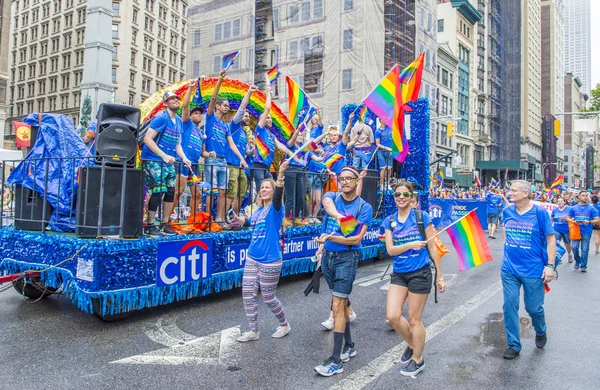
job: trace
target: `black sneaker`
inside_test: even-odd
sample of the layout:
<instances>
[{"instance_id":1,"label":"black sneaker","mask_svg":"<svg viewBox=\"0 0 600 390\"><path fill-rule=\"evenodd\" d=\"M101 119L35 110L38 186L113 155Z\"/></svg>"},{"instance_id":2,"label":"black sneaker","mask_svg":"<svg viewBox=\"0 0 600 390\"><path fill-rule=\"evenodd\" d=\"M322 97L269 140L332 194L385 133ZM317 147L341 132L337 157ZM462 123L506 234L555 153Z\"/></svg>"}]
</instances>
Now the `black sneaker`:
<instances>
[{"instance_id":1,"label":"black sneaker","mask_svg":"<svg viewBox=\"0 0 600 390\"><path fill-rule=\"evenodd\" d=\"M408 363L411 359L413 355L413 349L407 346L401 358L401 363L404 364Z\"/></svg>"},{"instance_id":2,"label":"black sneaker","mask_svg":"<svg viewBox=\"0 0 600 390\"><path fill-rule=\"evenodd\" d=\"M587 268L581 268L581 272L586 273L587 273Z\"/></svg>"},{"instance_id":3,"label":"black sneaker","mask_svg":"<svg viewBox=\"0 0 600 390\"><path fill-rule=\"evenodd\" d=\"M519 351L511 347L508 347L505 351L503 355L503 358L509 360L515 359L519 354ZM536 340L537 342L537 338L536 336Z\"/></svg>"},{"instance_id":4,"label":"black sneaker","mask_svg":"<svg viewBox=\"0 0 600 390\"><path fill-rule=\"evenodd\" d=\"M168 235L177 235L178 233L171 228L169 224L161 223L160 226L160 230L163 234Z\"/></svg>"},{"instance_id":5,"label":"black sneaker","mask_svg":"<svg viewBox=\"0 0 600 390\"><path fill-rule=\"evenodd\" d=\"M163 235L156 225L152 224L153 225L146 226L144 229L144 235L148 236L157 237L162 237Z\"/></svg>"},{"instance_id":6,"label":"black sneaker","mask_svg":"<svg viewBox=\"0 0 600 390\"><path fill-rule=\"evenodd\" d=\"M420 364L418 364L412 359L411 359L406 367L402 369L400 373L404 376L414 377L420 372L424 369L424 358Z\"/></svg>"},{"instance_id":7,"label":"black sneaker","mask_svg":"<svg viewBox=\"0 0 600 390\"><path fill-rule=\"evenodd\" d=\"M545 334L540 336L536 335L535 342L537 348L544 348L547 342L547 335Z\"/></svg>"}]
</instances>

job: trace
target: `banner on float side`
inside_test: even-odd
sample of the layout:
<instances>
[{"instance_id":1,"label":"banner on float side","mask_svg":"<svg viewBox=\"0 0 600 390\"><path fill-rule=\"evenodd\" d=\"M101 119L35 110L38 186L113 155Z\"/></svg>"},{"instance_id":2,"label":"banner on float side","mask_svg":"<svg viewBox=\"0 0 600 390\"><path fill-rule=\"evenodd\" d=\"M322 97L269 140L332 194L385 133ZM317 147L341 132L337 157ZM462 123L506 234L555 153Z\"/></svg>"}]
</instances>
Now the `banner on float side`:
<instances>
[{"instance_id":1,"label":"banner on float side","mask_svg":"<svg viewBox=\"0 0 600 390\"><path fill-rule=\"evenodd\" d=\"M533 201L533 204L537 206L541 207L547 210L549 214L550 216L551 214L553 209L558 208L558 206L557 204L549 203L544 203L537 201Z\"/></svg>"},{"instance_id":2,"label":"banner on float side","mask_svg":"<svg viewBox=\"0 0 600 390\"><path fill-rule=\"evenodd\" d=\"M179 241L171 241L159 242L157 245L157 254L156 285L159 287L200 280L212 277L212 265L213 239L211 238Z\"/></svg>"},{"instance_id":3,"label":"banner on float side","mask_svg":"<svg viewBox=\"0 0 600 390\"><path fill-rule=\"evenodd\" d=\"M469 200L449 199L429 198L429 208L428 212L433 224L436 229L447 227L470 212L472 210L477 209L476 214L484 229L487 230L487 201Z\"/></svg>"},{"instance_id":4,"label":"banner on float side","mask_svg":"<svg viewBox=\"0 0 600 390\"><path fill-rule=\"evenodd\" d=\"M291 238L285 241L283 251L283 260L304 258L313 256L318 248L318 243L314 240L319 236L303 236ZM249 244L237 244L226 246L226 268L230 270L238 269L244 266L247 255ZM375 228L369 228L365 234L361 243L364 246L379 244L379 238L380 234L379 226Z\"/></svg>"}]
</instances>

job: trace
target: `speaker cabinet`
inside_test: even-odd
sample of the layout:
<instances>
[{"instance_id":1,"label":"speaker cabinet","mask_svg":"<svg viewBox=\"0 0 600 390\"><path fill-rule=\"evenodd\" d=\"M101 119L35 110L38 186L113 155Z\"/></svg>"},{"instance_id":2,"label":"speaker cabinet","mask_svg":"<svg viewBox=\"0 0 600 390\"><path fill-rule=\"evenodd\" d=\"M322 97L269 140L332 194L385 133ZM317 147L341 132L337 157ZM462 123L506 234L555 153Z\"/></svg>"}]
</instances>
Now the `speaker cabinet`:
<instances>
[{"instance_id":1,"label":"speaker cabinet","mask_svg":"<svg viewBox=\"0 0 600 390\"><path fill-rule=\"evenodd\" d=\"M53 211L53 207L50 203L46 202L46 209L44 214L44 203L43 194L15 184L15 229L25 230L44 231L46 227L51 215Z\"/></svg>"},{"instance_id":2,"label":"speaker cabinet","mask_svg":"<svg viewBox=\"0 0 600 390\"><path fill-rule=\"evenodd\" d=\"M104 192L101 191L101 181L102 167L82 167L80 171L80 179L77 198L76 236L84 238L98 237L98 224L100 208L100 200L103 196L102 225L100 235L105 236L114 236L119 234L121 203L121 194L123 174L123 168L105 167ZM143 174L142 170L127 168L125 189L123 237L132 238L140 237L142 233L143 203Z\"/></svg>"},{"instance_id":3,"label":"speaker cabinet","mask_svg":"<svg viewBox=\"0 0 600 390\"><path fill-rule=\"evenodd\" d=\"M115 166L122 166L123 161L127 161L127 167L134 167L137 148L137 138L139 130L141 111L136 107L120 104L106 103L102 103L99 108L97 117L98 123L97 137L95 151L95 159L97 163L101 164L103 156L108 157L105 164Z\"/></svg>"},{"instance_id":4,"label":"speaker cabinet","mask_svg":"<svg viewBox=\"0 0 600 390\"><path fill-rule=\"evenodd\" d=\"M377 192L379 187L379 174L378 170L372 170L367 170L367 176L363 180L362 192L361 197L368 203L372 206L374 214L377 210L378 204Z\"/></svg>"}]
</instances>

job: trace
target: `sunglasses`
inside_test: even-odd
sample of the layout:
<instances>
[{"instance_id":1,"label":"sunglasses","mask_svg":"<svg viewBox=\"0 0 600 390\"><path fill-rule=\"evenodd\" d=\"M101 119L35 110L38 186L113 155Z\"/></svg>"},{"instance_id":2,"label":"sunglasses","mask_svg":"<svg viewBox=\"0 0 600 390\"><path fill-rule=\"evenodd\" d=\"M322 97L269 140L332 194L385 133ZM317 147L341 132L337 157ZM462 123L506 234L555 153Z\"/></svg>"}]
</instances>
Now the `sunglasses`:
<instances>
[{"instance_id":1,"label":"sunglasses","mask_svg":"<svg viewBox=\"0 0 600 390\"><path fill-rule=\"evenodd\" d=\"M412 193L410 192L394 192L394 197L399 198L408 198L412 196Z\"/></svg>"}]
</instances>

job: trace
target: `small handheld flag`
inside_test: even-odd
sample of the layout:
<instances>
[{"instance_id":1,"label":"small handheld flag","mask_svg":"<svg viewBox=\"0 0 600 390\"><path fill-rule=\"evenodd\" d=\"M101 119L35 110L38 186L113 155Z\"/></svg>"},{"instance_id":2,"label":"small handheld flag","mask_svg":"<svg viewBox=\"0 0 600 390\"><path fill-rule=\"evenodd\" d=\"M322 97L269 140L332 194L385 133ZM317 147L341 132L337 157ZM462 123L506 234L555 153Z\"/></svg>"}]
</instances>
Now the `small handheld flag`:
<instances>
[{"instance_id":1,"label":"small handheld flag","mask_svg":"<svg viewBox=\"0 0 600 390\"><path fill-rule=\"evenodd\" d=\"M487 243L483 229L474 209L446 229L457 252L459 263L459 270L461 271L478 266L491 261L492 257L491 252Z\"/></svg>"},{"instance_id":2,"label":"small handheld flag","mask_svg":"<svg viewBox=\"0 0 600 390\"><path fill-rule=\"evenodd\" d=\"M481 187L482 185L482 184L478 176L479 175L475 175L475 182L478 187Z\"/></svg>"},{"instance_id":3,"label":"small handheld flag","mask_svg":"<svg viewBox=\"0 0 600 390\"><path fill-rule=\"evenodd\" d=\"M223 56L222 65L222 69L227 69L232 65L233 65L235 58L239 55L239 51L235 51L235 52L230 53Z\"/></svg>"},{"instance_id":4,"label":"small handheld flag","mask_svg":"<svg viewBox=\"0 0 600 390\"><path fill-rule=\"evenodd\" d=\"M354 216L351 215L347 216L343 216L339 223L342 234L346 237L356 234L360 228L361 228L362 224L358 222Z\"/></svg>"},{"instance_id":5,"label":"small handheld flag","mask_svg":"<svg viewBox=\"0 0 600 390\"><path fill-rule=\"evenodd\" d=\"M201 77L199 77L196 82L196 90L194 94L194 96L191 102L197 106L198 106L202 104L201 85Z\"/></svg>"},{"instance_id":6,"label":"small handheld flag","mask_svg":"<svg viewBox=\"0 0 600 390\"><path fill-rule=\"evenodd\" d=\"M276 81L280 74L278 70L278 64L274 64L276 65L268 71L266 75L267 75L267 80L271 85Z\"/></svg>"},{"instance_id":7,"label":"small handheld flag","mask_svg":"<svg viewBox=\"0 0 600 390\"><path fill-rule=\"evenodd\" d=\"M366 105L361 109L360 114L360 120L364 123L366 123L367 111L367 107Z\"/></svg>"},{"instance_id":8,"label":"small handheld flag","mask_svg":"<svg viewBox=\"0 0 600 390\"><path fill-rule=\"evenodd\" d=\"M553 188L563 183L564 177L562 174L558 174L556 178L550 187L551 188Z\"/></svg>"}]
</instances>

